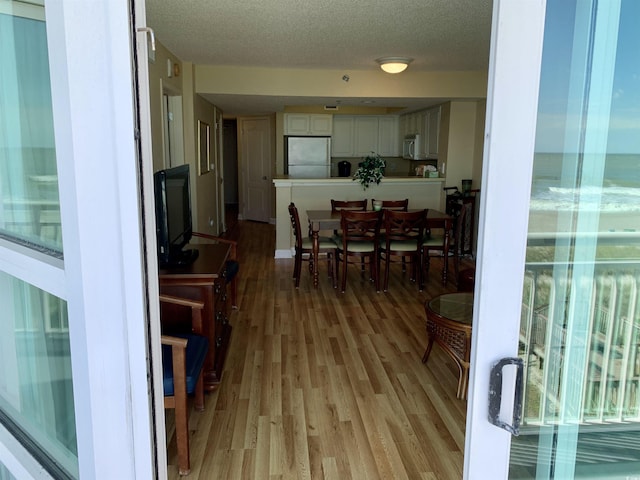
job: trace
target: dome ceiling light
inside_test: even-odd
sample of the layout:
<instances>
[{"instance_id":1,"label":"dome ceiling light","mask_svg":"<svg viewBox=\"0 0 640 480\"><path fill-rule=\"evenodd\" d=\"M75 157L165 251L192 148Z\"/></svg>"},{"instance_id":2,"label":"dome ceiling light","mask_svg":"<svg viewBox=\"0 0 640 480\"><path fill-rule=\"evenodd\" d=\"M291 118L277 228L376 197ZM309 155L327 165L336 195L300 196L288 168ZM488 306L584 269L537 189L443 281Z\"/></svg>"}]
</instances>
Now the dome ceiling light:
<instances>
[{"instance_id":1,"label":"dome ceiling light","mask_svg":"<svg viewBox=\"0 0 640 480\"><path fill-rule=\"evenodd\" d=\"M383 71L393 74L403 72L413 60L412 58L402 57L383 57L376 60L379 65Z\"/></svg>"}]
</instances>

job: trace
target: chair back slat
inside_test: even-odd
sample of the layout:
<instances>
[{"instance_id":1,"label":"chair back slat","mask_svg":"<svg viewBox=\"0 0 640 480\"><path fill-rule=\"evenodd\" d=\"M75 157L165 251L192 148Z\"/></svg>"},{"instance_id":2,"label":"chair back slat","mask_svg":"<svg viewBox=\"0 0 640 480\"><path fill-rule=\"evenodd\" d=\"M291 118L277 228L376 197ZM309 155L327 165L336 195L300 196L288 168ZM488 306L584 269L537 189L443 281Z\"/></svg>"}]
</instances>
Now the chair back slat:
<instances>
[{"instance_id":1,"label":"chair back slat","mask_svg":"<svg viewBox=\"0 0 640 480\"><path fill-rule=\"evenodd\" d=\"M341 225L343 236L343 243L346 249L348 242L353 241L368 241L373 242L378 238L381 226L383 211L361 211L341 210Z\"/></svg>"},{"instance_id":2,"label":"chair back slat","mask_svg":"<svg viewBox=\"0 0 640 480\"><path fill-rule=\"evenodd\" d=\"M297 208L292 201L288 207L291 223L295 239L296 248L302 248L302 237L299 216Z\"/></svg>"},{"instance_id":3,"label":"chair back slat","mask_svg":"<svg viewBox=\"0 0 640 480\"><path fill-rule=\"evenodd\" d=\"M391 241L399 241L416 240L416 248L422 241L428 210L426 209L421 211L409 212L390 210L385 210L384 217L384 236L388 246Z\"/></svg>"},{"instance_id":4,"label":"chair back slat","mask_svg":"<svg viewBox=\"0 0 640 480\"><path fill-rule=\"evenodd\" d=\"M385 210L391 210L402 211L406 212L408 209L408 205L409 199L405 199L403 200L382 200L381 207ZM371 199L371 203L373 207L375 200L377 199Z\"/></svg>"},{"instance_id":5,"label":"chair back slat","mask_svg":"<svg viewBox=\"0 0 640 480\"><path fill-rule=\"evenodd\" d=\"M366 199L363 200L345 201L331 199L331 208L334 212L343 210L366 211L367 203Z\"/></svg>"}]
</instances>

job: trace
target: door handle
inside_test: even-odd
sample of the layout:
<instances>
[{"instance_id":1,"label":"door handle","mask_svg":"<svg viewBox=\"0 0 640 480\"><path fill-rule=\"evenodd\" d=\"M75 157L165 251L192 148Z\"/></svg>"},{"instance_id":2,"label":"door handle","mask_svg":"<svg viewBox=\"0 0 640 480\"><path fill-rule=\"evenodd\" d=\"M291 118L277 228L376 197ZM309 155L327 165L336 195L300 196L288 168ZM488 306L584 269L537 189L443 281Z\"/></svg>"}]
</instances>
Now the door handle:
<instances>
[{"instance_id":1,"label":"door handle","mask_svg":"<svg viewBox=\"0 0 640 480\"><path fill-rule=\"evenodd\" d=\"M263 180L267 180L267 177L265 176L262 177Z\"/></svg>"},{"instance_id":2,"label":"door handle","mask_svg":"<svg viewBox=\"0 0 640 480\"><path fill-rule=\"evenodd\" d=\"M524 364L522 358L512 357L506 357L495 363L491 368L489 384L489 395L488 418L491 423L507 431L513 435L518 437L522 415L522 388ZM500 418L500 412L502 401L503 370L505 366L516 365L516 370L515 387L513 409L511 423L504 422Z\"/></svg>"}]
</instances>

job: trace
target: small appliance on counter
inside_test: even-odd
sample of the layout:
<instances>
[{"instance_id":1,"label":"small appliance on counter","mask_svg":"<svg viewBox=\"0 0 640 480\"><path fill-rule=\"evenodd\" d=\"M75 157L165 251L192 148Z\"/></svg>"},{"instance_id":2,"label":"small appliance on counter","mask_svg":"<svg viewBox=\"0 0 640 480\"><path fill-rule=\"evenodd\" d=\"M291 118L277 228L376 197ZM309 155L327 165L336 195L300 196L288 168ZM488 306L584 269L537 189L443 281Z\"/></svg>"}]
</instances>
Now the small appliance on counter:
<instances>
[{"instance_id":1,"label":"small appliance on counter","mask_svg":"<svg viewBox=\"0 0 640 480\"><path fill-rule=\"evenodd\" d=\"M331 137L321 137L285 136L285 160L287 167L287 173L290 178L329 178L331 175Z\"/></svg>"},{"instance_id":2,"label":"small appliance on counter","mask_svg":"<svg viewBox=\"0 0 640 480\"><path fill-rule=\"evenodd\" d=\"M343 160L338 163L338 171L339 177L349 177L351 174L351 163L347 161Z\"/></svg>"}]
</instances>

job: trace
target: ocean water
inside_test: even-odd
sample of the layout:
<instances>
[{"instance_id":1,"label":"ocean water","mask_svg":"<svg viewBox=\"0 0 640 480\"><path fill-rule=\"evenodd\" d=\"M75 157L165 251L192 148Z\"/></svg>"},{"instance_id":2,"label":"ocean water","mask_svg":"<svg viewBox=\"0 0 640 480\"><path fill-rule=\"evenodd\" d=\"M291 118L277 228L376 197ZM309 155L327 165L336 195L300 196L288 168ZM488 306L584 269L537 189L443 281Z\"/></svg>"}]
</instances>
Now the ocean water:
<instances>
[{"instance_id":1,"label":"ocean water","mask_svg":"<svg viewBox=\"0 0 640 480\"><path fill-rule=\"evenodd\" d=\"M604 174L600 180L592 184L576 183L574 178L580 175L582 169L591 167L579 165L575 159L552 153L536 153L534 163L531 201L530 210L537 211L575 210L579 203L581 210L598 210L604 213L640 212L640 154L608 154L605 159ZM570 179L563 181L562 177L563 161L568 166L570 171L579 173L570 175ZM589 161L585 160L582 165L588 165Z\"/></svg>"}]
</instances>

